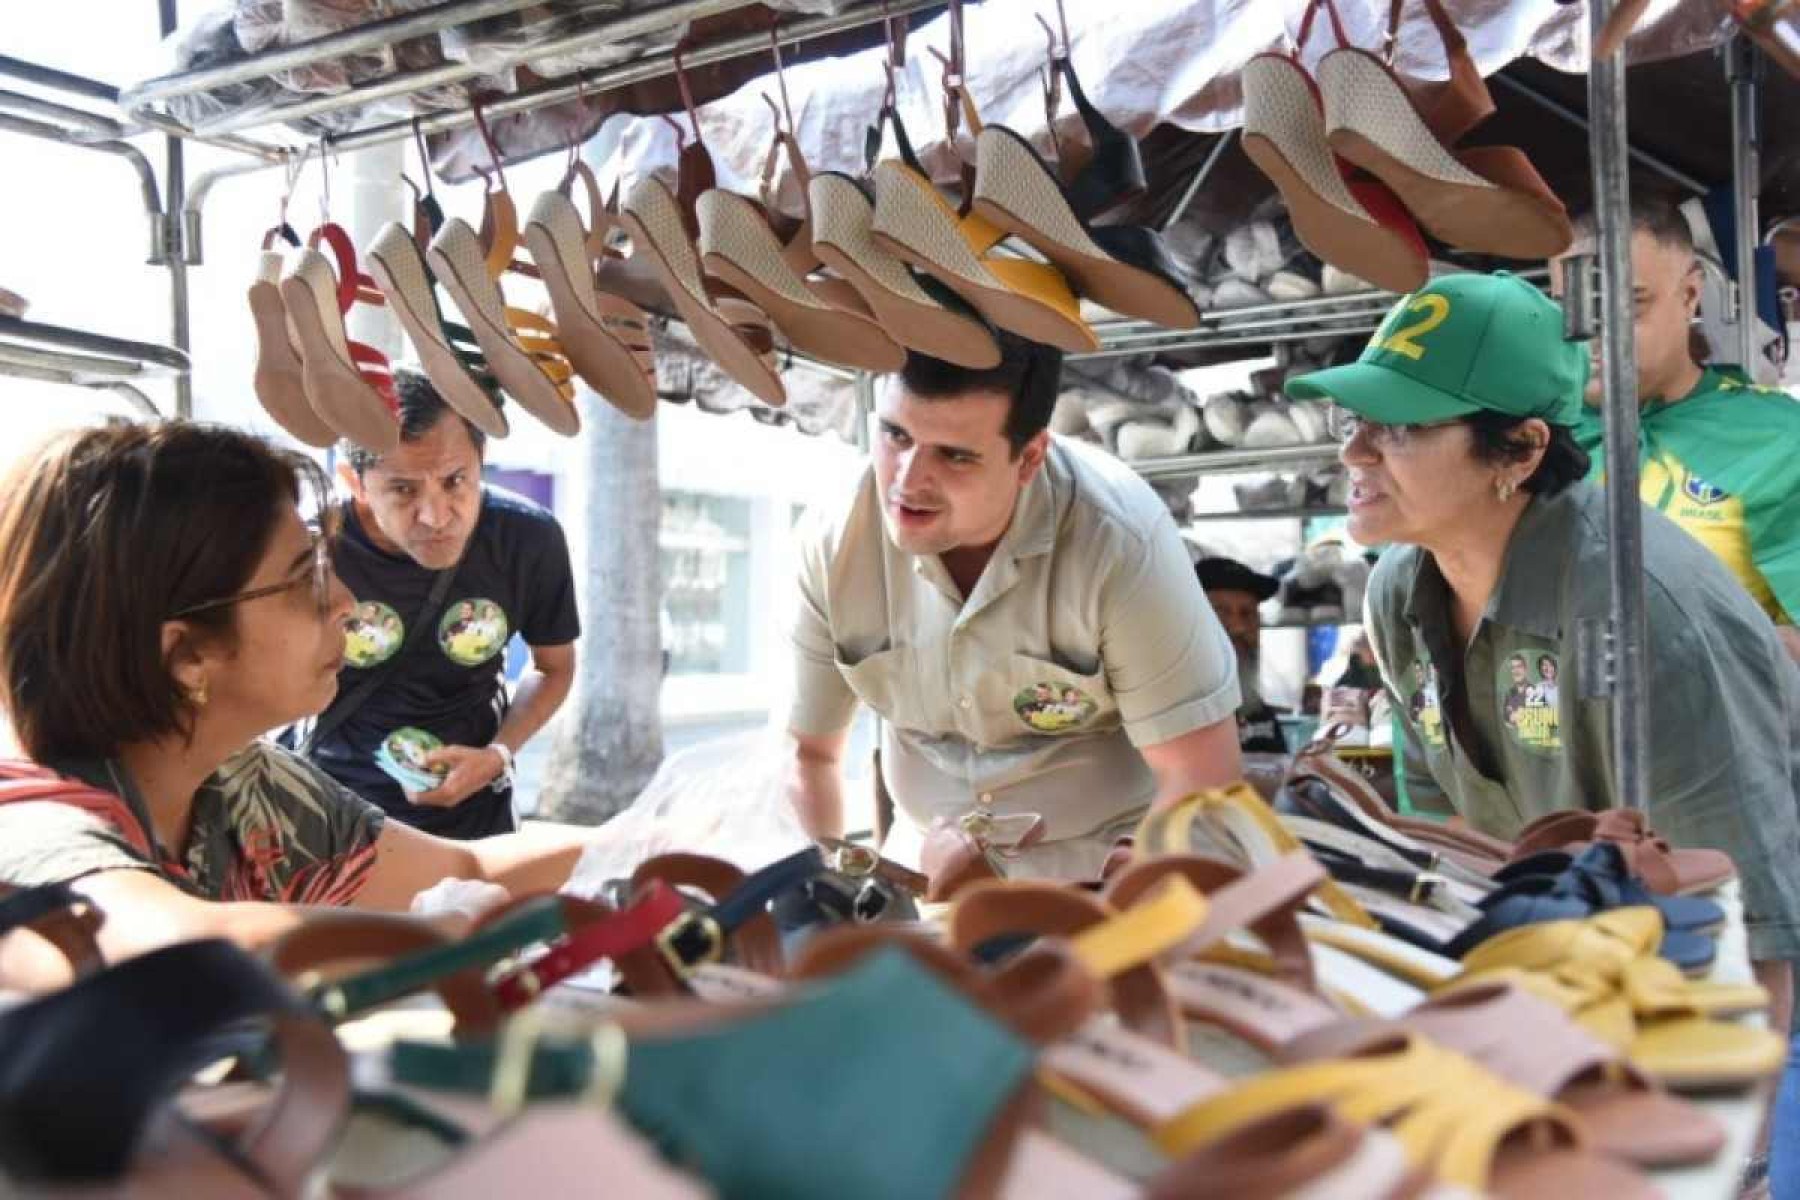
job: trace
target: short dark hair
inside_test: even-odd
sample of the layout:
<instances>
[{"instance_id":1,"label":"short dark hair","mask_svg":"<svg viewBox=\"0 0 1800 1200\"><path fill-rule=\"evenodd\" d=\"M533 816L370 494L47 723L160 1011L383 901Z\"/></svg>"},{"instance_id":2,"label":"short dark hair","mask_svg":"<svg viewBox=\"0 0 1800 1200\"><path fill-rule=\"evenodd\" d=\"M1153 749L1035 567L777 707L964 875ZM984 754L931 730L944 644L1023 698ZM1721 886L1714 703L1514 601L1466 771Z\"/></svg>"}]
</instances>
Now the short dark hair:
<instances>
[{"instance_id":1,"label":"short dark hair","mask_svg":"<svg viewBox=\"0 0 1800 1200\"><path fill-rule=\"evenodd\" d=\"M0 700L24 749L35 760L109 757L126 745L174 733L191 734L193 708L165 661L160 628L172 615L241 592L255 572L287 506L299 502L303 481L316 497L328 492L317 464L246 433L220 426L174 421L152 426L122 423L59 434L19 462L0 486ZM228 638L235 632L236 607L228 605L194 612L182 618L206 634Z\"/></svg>"},{"instance_id":2,"label":"short dark hair","mask_svg":"<svg viewBox=\"0 0 1800 1200\"><path fill-rule=\"evenodd\" d=\"M987 369L967 368L915 352L909 353L900 378L909 393L924 400L954 398L973 392L997 392L1010 396L1011 402L1004 430L1015 456L1049 425L1059 391L1063 356L1060 350L999 329L994 334L1001 352L1000 363Z\"/></svg>"},{"instance_id":3,"label":"short dark hair","mask_svg":"<svg viewBox=\"0 0 1800 1200\"><path fill-rule=\"evenodd\" d=\"M449 414L461 421L478 453L484 453L486 434L470 421L451 408L422 372L398 368L394 373L394 387L399 407L400 437L403 442L416 441L434 429ZM359 476L380 462L380 454L346 439L340 443L340 452Z\"/></svg>"},{"instance_id":4,"label":"short dark hair","mask_svg":"<svg viewBox=\"0 0 1800 1200\"><path fill-rule=\"evenodd\" d=\"M1660 245L1693 253L1695 247L1692 231L1680 208L1680 201L1674 196L1659 191L1641 191L1633 189L1629 199L1629 211L1632 230L1646 234ZM1596 215L1590 208L1574 218L1574 226L1579 234L1593 236L1597 229Z\"/></svg>"},{"instance_id":5,"label":"short dark hair","mask_svg":"<svg viewBox=\"0 0 1800 1200\"><path fill-rule=\"evenodd\" d=\"M1590 455L1576 442L1568 426L1551 423L1549 443L1537 468L1522 484L1523 490L1534 495L1554 496L1588 475L1591 465ZM1526 419L1483 409L1462 419L1471 431L1474 455L1478 460L1493 465L1522 461L1530 455L1532 447L1520 432Z\"/></svg>"}]
</instances>

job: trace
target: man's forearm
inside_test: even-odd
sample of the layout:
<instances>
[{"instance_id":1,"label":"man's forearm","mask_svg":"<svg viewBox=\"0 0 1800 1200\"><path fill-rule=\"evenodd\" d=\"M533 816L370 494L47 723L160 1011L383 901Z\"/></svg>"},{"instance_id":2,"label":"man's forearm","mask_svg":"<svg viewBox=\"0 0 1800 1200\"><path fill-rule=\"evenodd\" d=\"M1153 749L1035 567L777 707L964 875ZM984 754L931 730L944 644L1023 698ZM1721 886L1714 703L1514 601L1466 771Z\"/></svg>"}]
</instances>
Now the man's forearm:
<instances>
[{"instance_id":1,"label":"man's forearm","mask_svg":"<svg viewBox=\"0 0 1800 1200\"><path fill-rule=\"evenodd\" d=\"M789 801L805 833L810 837L841 837L844 831L844 809L841 774L837 763L796 758L789 770L788 793Z\"/></svg>"},{"instance_id":2,"label":"man's forearm","mask_svg":"<svg viewBox=\"0 0 1800 1200\"><path fill-rule=\"evenodd\" d=\"M520 680L511 706L494 739L516 753L555 715L571 691L573 682L573 670L551 674L534 667L526 671Z\"/></svg>"}]
</instances>

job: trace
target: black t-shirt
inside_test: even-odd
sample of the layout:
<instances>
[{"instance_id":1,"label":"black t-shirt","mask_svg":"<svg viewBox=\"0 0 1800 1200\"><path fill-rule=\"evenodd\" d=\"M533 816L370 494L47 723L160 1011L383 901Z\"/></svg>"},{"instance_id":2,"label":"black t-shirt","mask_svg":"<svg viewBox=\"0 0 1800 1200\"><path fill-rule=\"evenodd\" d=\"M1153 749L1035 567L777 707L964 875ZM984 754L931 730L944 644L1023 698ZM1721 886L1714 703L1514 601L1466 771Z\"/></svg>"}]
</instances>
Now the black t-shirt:
<instances>
[{"instance_id":1,"label":"black t-shirt","mask_svg":"<svg viewBox=\"0 0 1800 1200\"><path fill-rule=\"evenodd\" d=\"M370 670L386 668L382 684L313 748L311 758L341 783L402 821L442 836L472 838L513 828L510 794L486 788L452 808L418 807L407 801L398 783L374 764L377 752L391 733L406 726L425 730L447 745L485 746L494 738L505 716L504 651L513 632L533 647L572 643L580 632L570 560L562 531L550 512L516 494L486 484L478 522L443 601L424 617L426 625L401 652L408 628L429 598L436 572L375 546L347 503L344 508L344 528L334 547L335 570L358 600L346 632L346 663L339 677L338 703L350 698Z\"/></svg>"},{"instance_id":2,"label":"black t-shirt","mask_svg":"<svg viewBox=\"0 0 1800 1200\"><path fill-rule=\"evenodd\" d=\"M1236 713L1240 740L1240 751L1247 753L1287 753L1287 746L1279 725L1278 712L1259 700L1239 707Z\"/></svg>"}]
</instances>

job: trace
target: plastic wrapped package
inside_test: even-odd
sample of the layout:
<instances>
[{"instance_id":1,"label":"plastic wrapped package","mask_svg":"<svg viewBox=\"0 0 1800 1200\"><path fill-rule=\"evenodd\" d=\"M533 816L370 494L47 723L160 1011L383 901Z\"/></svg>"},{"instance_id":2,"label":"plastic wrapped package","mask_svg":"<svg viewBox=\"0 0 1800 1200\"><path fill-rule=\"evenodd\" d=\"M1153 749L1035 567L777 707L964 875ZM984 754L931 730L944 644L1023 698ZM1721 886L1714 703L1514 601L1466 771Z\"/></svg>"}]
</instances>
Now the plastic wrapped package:
<instances>
[{"instance_id":1,"label":"plastic wrapped package","mask_svg":"<svg viewBox=\"0 0 1800 1200\"><path fill-rule=\"evenodd\" d=\"M505 163L509 165L548 153L561 153L572 143L581 143L593 136L608 115L588 97L518 113L488 118L488 125ZM445 182L458 183L474 177L477 169L491 170L491 156L478 129L471 124L429 138L434 170Z\"/></svg>"},{"instance_id":2,"label":"plastic wrapped package","mask_svg":"<svg viewBox=\"0 0 1800 1200\"><path fill-rule=\"evenodd\" d=\"M187 22L163 41L163 62L156 75L223 65L243 59L249 53L234 25L233 12L228 8L207 11ZM258 79L173 98L168 102L169 113L190 127L244 108L277 102L287 93L271 80Z\"/></svg>"}]
</instances>

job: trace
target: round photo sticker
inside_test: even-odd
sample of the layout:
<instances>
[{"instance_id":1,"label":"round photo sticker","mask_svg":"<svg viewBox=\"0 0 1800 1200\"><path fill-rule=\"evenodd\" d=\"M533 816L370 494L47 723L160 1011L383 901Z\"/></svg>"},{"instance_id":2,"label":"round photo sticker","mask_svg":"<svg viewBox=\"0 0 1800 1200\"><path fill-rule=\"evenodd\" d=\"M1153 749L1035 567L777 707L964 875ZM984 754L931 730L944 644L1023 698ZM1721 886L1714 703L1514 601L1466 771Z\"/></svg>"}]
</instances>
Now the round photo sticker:
<instances>
[{"instance_id":1,"label":"round photo sticker","mask_svg":"<svg viewBox=\"0 0 1800 1200\"><path fill-rule=\"evenodd\" d=\"M392 732L383 740L375 755L376 766L408 790L416 793L430 790L440 783L445 772L443 768L434 768L428 765L428 755L443 747L443 742L430 732L414 727L403 727Z\"/></svg>"},{"instance_id":2,"label":"round photo sticker","mask_svg":"<svg viewBox=\"0 0 1800 1200\"><path fill-rule=\"evenodd\" d=\"M1560 664L1556 654L1544 651L1520 651L1507 654L1500 663L1497 682L1503 724L1509 737L1524 749L1543 754L1554 754L1561 751L1559 693Z\"/></svg>"},{"instance_id":3,"label":"round photo sticker","mask_svg":"<svg viewBox=\"0 0 1800 1200\"><path fill-rule=\"evenodd\" d=\"M366 601L355 606L345 628L345 662L353 668L369 668L383 663L397 652L404 640L404 625L398 613L389 605L376 601Z\"/></svg>"},{"instance_id":4,"label":"round photo sticker","mask_svg":"<svg viewBox=\"0 0 1800 1200\"><path fill-rule=\"evenodd\" d=\"M485 599L464 599L451 604L440 621L438 632L439 644L446 656L459 665L477 666L499 653L504 647L511 632L505 612L498 603Z\"/></svg>"},{"instance_id":5,"label":"round photo sticker","mask_svg":"<svg viewBox=\"0 0 1800 1200\"><path fill-rule=\"evenodd\" d=\"M1039 733L1060 733L1083 725L1098 712L1098 705L1086 694L1077 687L1041 682L1020 690L1013 699L1013 706L1016 713L1029 728Z\"/></svg>"}]
</instances>

